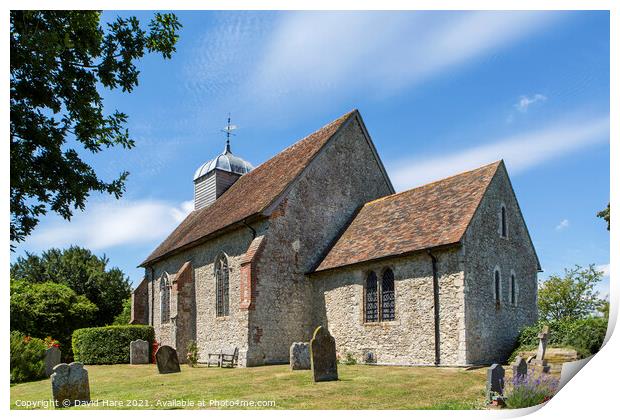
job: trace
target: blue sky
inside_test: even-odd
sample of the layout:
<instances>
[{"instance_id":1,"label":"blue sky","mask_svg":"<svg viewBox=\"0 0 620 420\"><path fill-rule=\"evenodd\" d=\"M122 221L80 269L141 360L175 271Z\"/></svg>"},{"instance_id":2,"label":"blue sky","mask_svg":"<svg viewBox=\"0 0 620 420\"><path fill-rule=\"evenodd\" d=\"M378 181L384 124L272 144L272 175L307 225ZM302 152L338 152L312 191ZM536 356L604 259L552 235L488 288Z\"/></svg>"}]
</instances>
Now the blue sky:
<instances>
[{"instance_id":1,"label":"blue sky","mask_svg":"<svg viewBox=\"0 0 620 420\"><path fill-rule=\"evenodd\" d=\"M113 149L87 159L104 179L112 179L123 170L130 171L126 194L120 202L106 196L92 196L84 213L78 213L70 223L48 214L31 237L11 257L75 243L106 255L136 283L144 272L136 267L191 210L193 170L224 149L223 128L228 112L239 129L232 141L232 151L257 166L292 143L355 107L359 109L397 192L504 158L543 268L542 278L576 264L594 263L609 272L609 235L602 221L594 216L609 201L609 13L601 12L182 12L177 13L183 25L177 53L168 62L157 56L147 56L138 64L141 71L140 85L130 94L104 91L106 109L118 109L130 115L128 127L138 146L130 151ZM147 21L152 12L121 12ZM120 13L106 12L103 20L110 20ZM601 289L605 294L610 280L606 277Z\"/></svg>"}]
</instances>

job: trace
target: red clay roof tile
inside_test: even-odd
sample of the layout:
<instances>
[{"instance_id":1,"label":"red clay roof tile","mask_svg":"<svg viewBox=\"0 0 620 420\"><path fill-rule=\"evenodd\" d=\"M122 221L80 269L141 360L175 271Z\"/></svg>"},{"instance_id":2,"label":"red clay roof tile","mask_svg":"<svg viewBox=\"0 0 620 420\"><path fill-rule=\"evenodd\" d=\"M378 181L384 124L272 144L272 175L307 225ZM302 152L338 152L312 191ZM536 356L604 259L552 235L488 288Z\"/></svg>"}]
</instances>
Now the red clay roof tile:
<instances>
[{"instance_id":1,"label":"red clay roof tile","mask_svg":"<svg viewBox=\"0 0 620 420\"><path fill-rule=\"evenodd\" d=\"M303 170L313 159L320 150L345 122L359 111L353 110L292 145L248 173L242 176L221 196L210 206L190 213L186 218L139 266L145 266L169 254L196 243L217 232L252 216L259 215L276 199L281 195L288 186Z\"/></svg>"},{"instance_id":2,"label":"red clay roof tile","mask_svg":"<svg viewBox=\"0 0 620 420\"><path fill-rule=\"evenodd\" d=\"M321 271L391 256L395 256L440 246L454 244L460 241L478 206L482 197L501 162L499 161L483 167L402 192L383 197L364 204L315 271Z\"/></svg>"}]
</instances>

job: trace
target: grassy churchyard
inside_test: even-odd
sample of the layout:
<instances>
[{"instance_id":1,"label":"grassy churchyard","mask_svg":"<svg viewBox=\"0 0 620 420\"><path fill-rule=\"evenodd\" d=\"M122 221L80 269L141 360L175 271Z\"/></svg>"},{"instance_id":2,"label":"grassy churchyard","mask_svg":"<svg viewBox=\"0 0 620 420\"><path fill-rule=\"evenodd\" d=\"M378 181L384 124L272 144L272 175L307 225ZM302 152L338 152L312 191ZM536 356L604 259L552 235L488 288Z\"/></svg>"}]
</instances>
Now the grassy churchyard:
<instances>
[{"instance_id":1,"label":"grassy churchyard","mask_svg":"<svg viewBox=\"0 0 620 420\"><path fill-rule=\"evenodd\" d=\"M92 406L77 409L135 408L141 409L190 408L199 409L246 408L238 405L229 405L238 400L242 405L249 401L260 402L275 402L275 406L247 408L290 409L484 409L484 395L486 369L469 370L457 368L370 366L364 365L338 365L340 381L313 383L311 371L291 371L288 365L228 369L199 367L191 368L183 364L181 373L161 375L154 364L146 365L110 365L86 366L89 376ZM12 385L10 395L12 409L23 409L28 404L51 400L51 379L37 381ZM181 407L189 401L193 402L193 407ZM38 403L38 408L45 408L45 404Z\"/></svg>"}]
</instances>

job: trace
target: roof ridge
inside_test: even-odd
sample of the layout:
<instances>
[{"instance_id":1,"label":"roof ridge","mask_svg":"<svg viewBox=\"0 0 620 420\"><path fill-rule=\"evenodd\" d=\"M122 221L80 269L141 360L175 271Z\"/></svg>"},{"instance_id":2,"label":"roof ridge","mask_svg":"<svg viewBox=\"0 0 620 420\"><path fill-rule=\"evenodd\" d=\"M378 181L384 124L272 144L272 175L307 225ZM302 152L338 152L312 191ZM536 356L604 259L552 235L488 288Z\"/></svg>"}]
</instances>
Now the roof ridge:
<instances>
[{"instance_id":1,"label":"roof ridge","mask_svg":"<svg viewBox=\"0 0 620 420\"><path fill-rule=\"evenodd\" d=\"M504 159L499 160L470 170L465 171L443 178L406 190L402 191L375 199L365 203L364 206L380 201L392 198L403 194L412 192L423 188L427 188L435 184L449 180L453 178L465 175L470 173L476 171L495 165L499 166Z\"/></svg>"}]
</instances>

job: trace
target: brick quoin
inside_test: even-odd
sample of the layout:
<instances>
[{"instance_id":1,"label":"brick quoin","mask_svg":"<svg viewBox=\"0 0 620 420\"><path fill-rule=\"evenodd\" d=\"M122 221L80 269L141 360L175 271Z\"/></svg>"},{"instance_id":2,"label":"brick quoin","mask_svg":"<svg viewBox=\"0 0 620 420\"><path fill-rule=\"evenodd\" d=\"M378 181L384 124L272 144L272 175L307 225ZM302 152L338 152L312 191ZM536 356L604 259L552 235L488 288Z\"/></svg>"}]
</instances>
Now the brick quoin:
<instances>
[{"instance_id":1,"label":"brick quoin","mask_svg":"<svg viewBox=\"0 0 620 420\"><path fill-rule=\"evenodd\" d=\"M264 236L259 236L253 240L245 254L242 258L240 264L240 309L245 310L253 310L255 306L256 297L258 293L256 289L258 282L258 261L264 248Z\"/></svg>"}]
</instances>

